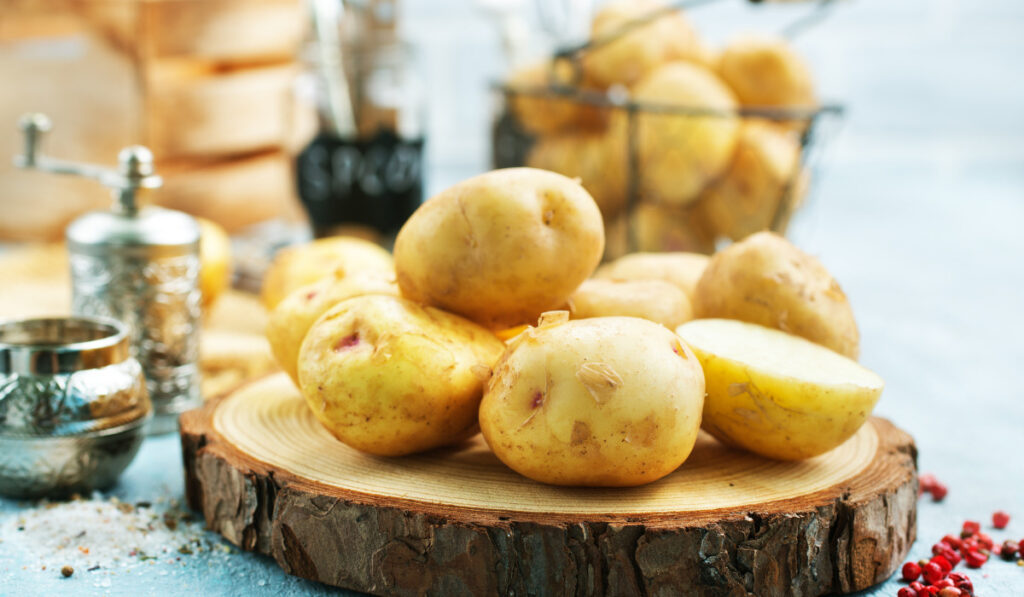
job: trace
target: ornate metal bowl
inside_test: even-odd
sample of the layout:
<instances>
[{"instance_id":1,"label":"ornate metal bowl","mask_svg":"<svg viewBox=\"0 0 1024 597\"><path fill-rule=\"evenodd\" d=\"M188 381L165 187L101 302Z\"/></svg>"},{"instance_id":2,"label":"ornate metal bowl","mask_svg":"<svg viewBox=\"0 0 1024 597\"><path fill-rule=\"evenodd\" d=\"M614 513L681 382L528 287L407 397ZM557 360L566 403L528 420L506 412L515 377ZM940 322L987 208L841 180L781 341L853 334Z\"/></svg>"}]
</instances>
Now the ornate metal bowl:
<instances>
[{"instance_id":1,"label":"ornate metal bowl","mask_svg":"<svg viewBox=\"0 0 1024 597\"><path fill-rule=\"evenodd\" d=\"M114 483L135 456L153 412L140 365L130 354L130 341L126 327L113 319L71 317L0 321L0 493L14 497L55 496L104 488Z\"/></svg>"}]
</instances>

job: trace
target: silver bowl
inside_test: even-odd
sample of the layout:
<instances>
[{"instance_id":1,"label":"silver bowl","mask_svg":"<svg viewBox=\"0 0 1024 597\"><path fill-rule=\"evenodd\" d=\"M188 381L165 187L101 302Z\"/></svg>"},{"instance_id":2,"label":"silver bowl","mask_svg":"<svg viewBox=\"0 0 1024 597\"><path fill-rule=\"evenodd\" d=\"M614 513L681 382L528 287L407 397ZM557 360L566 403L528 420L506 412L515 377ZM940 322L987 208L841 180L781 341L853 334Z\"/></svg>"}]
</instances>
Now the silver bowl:
<instances>
[{"instance_id":1,"label":"silver bowl","mask_svg":"<svg viewBox=\"0 0 1024 597\"><path fill-rule=\"evenodd\" d=\"M0 321L0 494L16 497L58 496L104 488L112 485L136 455L153 412L140 365L131 355L127 328L115 319L67 317Z\"/></svg>"}]
</instances>

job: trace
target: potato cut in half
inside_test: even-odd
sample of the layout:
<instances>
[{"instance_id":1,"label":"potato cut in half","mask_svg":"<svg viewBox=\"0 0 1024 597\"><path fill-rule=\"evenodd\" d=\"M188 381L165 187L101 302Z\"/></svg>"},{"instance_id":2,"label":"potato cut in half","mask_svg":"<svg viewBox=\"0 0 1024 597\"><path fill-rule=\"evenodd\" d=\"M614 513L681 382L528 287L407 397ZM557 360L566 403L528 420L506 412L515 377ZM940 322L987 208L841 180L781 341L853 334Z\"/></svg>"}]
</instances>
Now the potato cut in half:
<instances>
[{"instance_id":1,"label":"potato cut in half","mask_svg":"<svg viewBox=\"0 0 1024 597\"><path fill-rule=\"evenodd\" d=\"M724 319L702 319L685 323L676 330L679 336L690 346L702 365L707 383L702 427L721 441L772 458L791 460L810 458L835 448L854 435L867 419L882 393L884 382L879 376L850 359L805 339L759 325Z\"/></svg>"}]
</instances>

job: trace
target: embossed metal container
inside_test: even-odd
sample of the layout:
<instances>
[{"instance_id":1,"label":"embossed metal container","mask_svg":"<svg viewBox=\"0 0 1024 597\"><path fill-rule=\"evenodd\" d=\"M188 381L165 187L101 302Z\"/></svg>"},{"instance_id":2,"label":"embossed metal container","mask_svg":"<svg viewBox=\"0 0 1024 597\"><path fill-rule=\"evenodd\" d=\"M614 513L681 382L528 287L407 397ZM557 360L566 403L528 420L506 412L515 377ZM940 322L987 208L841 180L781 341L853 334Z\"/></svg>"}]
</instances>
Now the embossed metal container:
<instances>
[{"instance_id":1,"label":"embossed metal container","mask_svg":"<svg viewBox=\"0 0 1024 597\"><path fill-rule=\"evenodd\" d=\"M67 230L73 292L72 310L76 315L109 317L125 323L129 327L134 354L142 365L155 415L150 431L155 434L175 431L178 414L201 404L198 374L198 332L200 316L199 265L198 247L200 231L197 222L185 213L154 207L137 207L133 193L121 192L113 210L88 213L73 222ZM152 176L152 157L142 148L129 148L120 157L122 172Z\"/></svg>"},{"instance_id":2,"label":"embossed metal container","mask_svg":"<svg viewBox=\"0 0 1024 597\"><path fill-rule=\"evenodd\" d=\"M15 497L57 496L103 488L112 484L136 455L152 412L140 363L130 355L130 340L126 326L110 319L69 317L0 322L0 494Z\"/></svg>"}]
</instances>

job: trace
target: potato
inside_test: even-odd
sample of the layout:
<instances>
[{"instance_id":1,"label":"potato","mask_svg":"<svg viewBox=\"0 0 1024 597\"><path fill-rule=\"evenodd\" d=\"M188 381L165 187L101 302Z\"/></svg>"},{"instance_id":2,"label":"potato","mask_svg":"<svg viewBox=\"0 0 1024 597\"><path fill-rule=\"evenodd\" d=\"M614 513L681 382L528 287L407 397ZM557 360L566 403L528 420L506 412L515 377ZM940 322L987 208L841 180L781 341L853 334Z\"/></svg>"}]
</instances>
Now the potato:
<instances>
[{"instance_id":1,"label":"potato","mask_svg":"<svg viewBox=\"0 0 1024 597\"><path fill-rule=\"evenodd\" d=\"M741 127L736 151L723 177L704 190L696 205L701 217L716 234L739 240L757 231L771 229L780 206L790 185L796 178L800 165L800 143L795 134L778 124L763 120L746 120Z\"/></svg>"},{"instance_id":2,"label":"potato","mask_svg":"<svg viewBox=\"0 0 1024 597\"><path fill-rule=\"evenodd\" d=\"M401 298L385 295L363 295L344 300L330 309L314 323L302 344L298 365L299 389L316 417L337 439L354 448L377 455L395 456L413 453L461 441L476 431L477 413L485 383L492 367L504 349L504 344L488 330L457 316Z\"/></svg>"},{"instance_id":3,"label":"potato","mask_svg":"<svg viewBox=\"0 0 1024 597\"><path fill-rule=\"evenodd\" d=\"M678 333L693 350L703 367L707 392L703 413L703 428L722 441L771 458L793 460L813 457L837 447L853 435L867 419L881 395L884 385L881 378L852 360L801 338L755 324L723 319L690 321L678 328Z\"/></svg>"},{"instance_id":4,"label":"potato","mask_svg":"<svg viewBox=\"0 0 1024 597\"><path fill-rule=\"evenodd\" d=\"M612 137L606 132L592 133L572 133L540 138L533 146L526 159L526 166L557 172L572 178L577 178L594 199L604 216L611 216L622 210L627 200L627 178L626 147L624 138Z\"/></svg>"},{"instance_id":5,"label":"potato","mask_svg":"<svg viewBox=\"0 0 1024 597\"><path fill-rule=\"evenodd\" d=\"M282 300L297 288L339 272L343 275L359 271L393 272L393 262L390 254L378 245L365 240L347 237L329 237L316 240L310 243L287 248L278 253L265 274L261 291L261 299L268 310L272 309Z\"/></svg>"},{"instance_id":6,"label":"potato","mask_svg":"<svg viewBox=\"0 0 1024 597\"><path fill-rule=\"evenodd\" d=\"M692 305L694 298L697 284L711 258L706 255L697 253L679 252L669 253L633 253L601 266L594 274L595 278L614 280L661 280L671 283L684 292Z\"/></svg>"},{"instance_id":7,"label":"potato","mask_svg":"<svg viewBox=\"0 0 1024 597\"><path fill-rule=\"evenodd\" d=\"M839 285L819 261L804 253L780 236L769 232L759 232L721 251L713 256L698 284L694 305L696 318L719 318L736 319L774 328L803 337L853 359L857 358L859 350L859 335L850 304Z\"/></svg>"},{"instance_id":8,"label":"potato","mask_svg":"<svg viewBox=\"0 0 1024 597\"><path fill-rule=\"evenodd\" d=\"M398 287L392 274L371 271L332 275L297 289L278 304L270 314L265 333L273 354L279 366L298 384L297 368L301 345L309 329L321 315L336 304L348 298L369 294L399 295Z\"/></svg>"},{"instance_id":9,"label":"potato","mask_svg":"<svg viewBox=\"0 0 1024 597\"><path fill-rule=\"evenodd\" d=\"M803 60L782 37L748 35L734 40L725 47L718 59L717 72L735 93L743 106L812 108L817 105L810 69Z\"/></svg>"},{"instance_id":10,"label":"potato","mask_svg":"<svg viewBox=\"0 0 1024 597\"><path fill-rule=\"evenodd\" d=\"M657 68L638 82L632 90L632 98L637 102L695 110L706 110L712 113L670 113L650 111L641 112L636 117L640 188L642 196L648 201L681 205L693 201L707 184L722 174L729 163L736 144L739 122L735 114L737 103L731 91L710 71L697 65L683 62L672 62ZM613 121L621 116L613 115Z\"/></svg>"},{"instance_id":11,"label":"potato","mask_svg":"<svg viewBox=\"0 0 1024 597\"><path fill-rule=\"evenodd\" d=\"M680 207L660 204L642 203L633 210L632 217L633 236L636 250L642 252L675 252L712 253L715 247L713 234L704 225L693 206Z\"/></svg>"},{"instance_id":12,"label":"potato","mask_svg":"<svg viewBox=\"0 0 1024 597\"><path fill-rule=\"evenodd\" d=\"M459 183L422 204L397 234L394 251L397 279L404 297L463 315L493 330L534 321L543 311L559 307L600 262L604 244L601 214L590 195L576 182L560 174L529 168L513 168L489 172Z\"/></svg>"},{"instance_id":13,"label":"potato","mask_svg":"<svg viewBox=\"0 0 1024 597\"><path fill-rule=\"evenodd\" d=\"M568 129L597 129L603 126L607 117L604 108L586 103L569 96L560 96L552 91L545 93L535 93L554 87L572 91L577 85L572 79L572 66L566 61L555 62L543 61L522 68L512 73L507 84L514 92L509 97L509 108L524 129L534 135L547 135ZM579 88L591 91L595 90L586 80L578 84Z\"/></svg>"},{"instance_id":14,"label":"potato","mask_svg":"<svg viewBox=\"0 0 1024 597\"><path fill-rule=\"evenodd\" d=\"M606 44L593 47L583 54L583 68L587 76L599 86L608 87L616 84L630 86L661 64L673 60L708 61L709 52L703 46L694 30L682 13L674 12L628 30L619 37ZM591 39L600 39L619 32L632 21L645 17L665 8L665 3L649 0L617 0L606 4L595 14L591 29Z\"/></svg>"},{"instance_id":15,"label":"potato","mask_svg":"<svg viewBox=\"0 0 1024 597\"><path fill-rule=\"evenodd\" d=\"M200 243L199 247L200 261L199 283L203 306L208 307L230 286L232 271L231 242L226 232L221 226L211 221L201 218L196 218L200 228Z\"/></svg>"},{"instance_id":16,"label":"potato","mask_svg":"<svg viewBox=\"0 0 1024 597\"><path fill-rule=\"evenodd\" d=\"M514 339L494 370L480 407L480 426L490 447L506 465L527 477L549 484L592 486L632 486L652 482L674 471L689 455L697 438L705 386L698 361L672 331L649 321L627 317L599 318L565 322L566 313L548 314L540 327L528 330Z\"/></svg>"},{"instance_id":17,"label":"potato","mask_svg":"<svg viewBox=\"0 0 1024 597\"><path fill-rule=\"evenodd\" d=\"M689 299L683 291L669 282L658 280L637 280L621 281L602 279L592 279L584 282L569 299L569 309L573 319L582 319L611 316L625 316L641 318L660 324L672 329L692 318L692 310Z\"/></svg>"}]
</instances>

